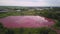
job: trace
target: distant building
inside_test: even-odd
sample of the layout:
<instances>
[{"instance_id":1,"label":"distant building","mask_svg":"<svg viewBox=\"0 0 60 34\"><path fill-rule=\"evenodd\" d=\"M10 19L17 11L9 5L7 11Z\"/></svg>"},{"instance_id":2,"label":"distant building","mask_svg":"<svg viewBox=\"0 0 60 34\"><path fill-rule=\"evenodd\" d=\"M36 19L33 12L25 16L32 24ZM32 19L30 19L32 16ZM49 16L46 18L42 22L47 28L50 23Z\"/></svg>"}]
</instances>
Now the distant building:
<instances>
[{"instance_id":1,"label":"distant building","mask_svg":"<svg viewBox=\"0 0 60 34\"><path fill-rule=\"evenodd\" d=\"M0 12L8 12L8 10L4 10L0 9Z\"/></svg>"},{"instance_id":2,"label":"distant building","mask_svg":"<svg viewBox=\"0 0 60 34\"><path fill-rule=\"evenodd\" d=\"M45 10L43 9L37 8L36 10Z\"/></svg>"},{"instance_id":3,"label":"distant building","mask_svg":"<svg viewBox=\"0 0 60 34\"><path fill-rule=\"evenodd\" d=\"M36 9L30 9L27 11L34 11Z\"/></svg>"},{"instance_id":4,"label":"distant building","mask_svg":"<svg viewBox=\"0 0 60 34\"><path fill-rule=\"evenodd\" d=\"M43 9L36 9L39 10L45 10Z\"/></svg>"},{"instance_id":5,"label":"distant building","mask_svg":"<svg viewBox=\"0 0 60 34\"><path fill-rule=\"evenodd\" d=\"M15 11L20 12L22 10L17 10Z\"/></svg>"}]
</instances>

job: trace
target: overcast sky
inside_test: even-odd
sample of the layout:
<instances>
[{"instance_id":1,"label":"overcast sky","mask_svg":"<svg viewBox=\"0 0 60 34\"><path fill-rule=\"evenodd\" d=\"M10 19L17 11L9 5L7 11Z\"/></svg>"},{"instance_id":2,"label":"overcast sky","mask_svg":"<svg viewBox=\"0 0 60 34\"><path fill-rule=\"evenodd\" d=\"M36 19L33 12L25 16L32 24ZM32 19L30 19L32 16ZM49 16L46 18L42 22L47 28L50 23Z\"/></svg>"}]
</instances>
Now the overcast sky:
<instances>
[{"instance_id":1,"label":"overcast sky","mask_svg":"<svg viewBox=\"0 0 60 34\"><path fill-rule=\"evenodd\" d=\"M60 6L60 0L0 0L0 6Z\"/></svg>"}]
</instances>

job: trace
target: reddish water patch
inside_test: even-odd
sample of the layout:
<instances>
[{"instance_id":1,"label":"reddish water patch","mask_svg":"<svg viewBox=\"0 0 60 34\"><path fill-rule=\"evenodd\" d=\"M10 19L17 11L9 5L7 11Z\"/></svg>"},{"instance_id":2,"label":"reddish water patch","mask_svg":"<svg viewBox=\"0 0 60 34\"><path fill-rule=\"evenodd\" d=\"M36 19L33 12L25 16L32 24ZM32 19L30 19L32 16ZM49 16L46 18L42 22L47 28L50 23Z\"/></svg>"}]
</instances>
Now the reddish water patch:
<instances>
[{"instance_id":1,"label":"reddish water patch","mask_svg":"<svg viewBox=\"0 0 60 34\"><path fill-rule=\"evenodd\" d=\"M53 25L55 23L51 20L50 22L49 20L44 18L45 17L35 16L10 16L5 18L4 18L0 20L4 26L4 27L11 28L17 28L24 27L22 28L26 27L31 28L44 27L49 27Z\"/></svg>"}]
</instances>

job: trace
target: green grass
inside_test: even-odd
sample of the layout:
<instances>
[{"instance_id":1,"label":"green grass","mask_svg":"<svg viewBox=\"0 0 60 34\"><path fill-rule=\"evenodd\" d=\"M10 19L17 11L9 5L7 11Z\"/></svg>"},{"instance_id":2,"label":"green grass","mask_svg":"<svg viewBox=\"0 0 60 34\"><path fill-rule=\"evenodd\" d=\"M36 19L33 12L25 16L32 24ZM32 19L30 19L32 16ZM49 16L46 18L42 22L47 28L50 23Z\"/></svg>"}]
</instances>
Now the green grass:
<instances>
[{"instance_id":1,"label":"green grass","mask_svg":"<svg viewBox=\"0 0 60 34\"><path fill-rule=\"evenodd\" d=\"M60 30L60 21L56 20L56 24L55 22L54 27L55 28Z\"/></svg>"},{"instance_id":2,"label":"green grass","mask_svg":"<svg viewBox=\"0 0 60 34\"><path fill-rule=\"evenodd\" d=\"M21 12L8 12L4 13L0 13L0 18L3 18L9 16L20 16L21 14Z\"/></svg>"},{"instance_id":3,"label":"green grass","mask_svg":"<svg viewBox=\"0 0 60 34\"><path fill-rule=\"evenodd\" d=\"M56 31L53 30L49 28L44 28L46 27L42 28L23 28L11 29L6 29L4 32L3 30L4 34L57 34Z\"/></svg>"}]
</instances>

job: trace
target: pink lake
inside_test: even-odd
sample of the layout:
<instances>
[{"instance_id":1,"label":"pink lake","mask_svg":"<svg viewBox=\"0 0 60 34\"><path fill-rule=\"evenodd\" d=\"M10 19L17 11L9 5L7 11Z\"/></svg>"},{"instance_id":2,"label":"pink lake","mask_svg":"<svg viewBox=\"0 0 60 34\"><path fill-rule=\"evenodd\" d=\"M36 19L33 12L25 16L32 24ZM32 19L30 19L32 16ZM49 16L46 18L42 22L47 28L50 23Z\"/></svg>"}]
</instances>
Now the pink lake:
<instances>
[{"instance_id":1,"label":"pink lake","mask_svg":"<svg viewBox=\"0 0 60 34\"><path fill-rule=\"evenodd\" d=\"M45 27L49 27L53 25L54 23L55 22L51 19L39 16L10 16L0 19L0 22L3 22L1 23L5 26L3 27L12 28L22 28L20 27L25 28L36 28Z\"/></svg>"}]
</instances>

